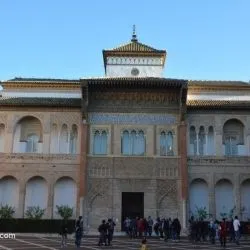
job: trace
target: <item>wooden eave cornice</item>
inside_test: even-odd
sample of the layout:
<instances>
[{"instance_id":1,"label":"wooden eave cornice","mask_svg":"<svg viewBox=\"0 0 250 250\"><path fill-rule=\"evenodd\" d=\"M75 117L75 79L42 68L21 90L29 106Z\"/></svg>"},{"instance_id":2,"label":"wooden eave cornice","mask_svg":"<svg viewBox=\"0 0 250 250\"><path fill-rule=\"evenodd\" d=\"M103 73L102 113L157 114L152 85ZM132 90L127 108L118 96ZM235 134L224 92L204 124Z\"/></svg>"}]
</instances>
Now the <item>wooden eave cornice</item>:
<instances>
[{"instance_id":1,"label":"wooden eave cornice","mask_svg":"<svg viewBox=\"0 0 250 250\"><path fill-rule=\"evenodd\" d=\"M143 88L147 87L154 88L164 87L171 88L187 88L187 81L178 79L155 78L154 78L140 78L134 77L136 78L105 78L97 79L81 79L83 86L86 86L86 84L90 87L94 88L109 87L115 87L119 88L126 87L136 87Z\"/></svg>"}]
</instances>

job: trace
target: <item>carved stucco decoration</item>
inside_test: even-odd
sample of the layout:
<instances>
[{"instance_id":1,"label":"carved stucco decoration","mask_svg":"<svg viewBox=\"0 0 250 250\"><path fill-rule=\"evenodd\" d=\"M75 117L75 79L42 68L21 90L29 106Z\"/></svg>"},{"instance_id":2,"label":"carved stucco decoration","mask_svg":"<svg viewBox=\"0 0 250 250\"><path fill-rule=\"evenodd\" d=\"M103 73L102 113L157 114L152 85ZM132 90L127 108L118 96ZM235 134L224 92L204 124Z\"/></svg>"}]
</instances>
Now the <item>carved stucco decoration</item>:
<instances>
[{"instance_id":1,"label":"carved stucco decoration","mask_svg":"<svg viewBox=\"0 0 250 250\"><path fill-rule=\"evenodd\" d=\"M0 124L4 124L6 127L7 121L7 114L0 114Z\"/></svg>"},{"instance_id":2,"label":"carved stucco decoration","mask_svg":"<svg viewBox=\"0 0 250 250\"><path fill-rule=\"evenodd\" d=\"M92 205L94 201L98 196L102 197L106 195L108 192L109 187L110 185L108 180L104 179L89 179L88 182L89 182L88 189L88 196L87 194L88 204L89 208L92 208Z\"/></svg>"},{"instance_id":3,"label":"carved stucco decoration","mask_svg":"<svg viewBox=\"0 0 250 250\"><path fill-rule=\"evenodd\" d=\"M102 178L107 177L111 177L111 172L112 161L111 159L103 158L99 157L101 158L96 159L90 158L88 164L88 175L91 177L100 177Z\"/></svg>"},{"instance_id":4,"label":"carved stucco decoration","mask_svg":"<svg viewBox=\"0 0 250 250\"><path fill-rule=\"evenodd\" d=\"M174 200L177 200L178 193L177 192L177 183L176 181L168 180L158 180L157 183L157 197L157 205L159 208L164 198L168 196L174 197Z\"/></svg>"},{"instance_id":5,"label":"carved stucco decoration","mask_svg":"<svg viewBox=\"0 0 250 250\"><path fill-rule=\"evenodd\" d=\"M107 93L99 92L93 92L95 93L91 93L91 99L94 100L117 101L115 100L124 101L129 101L144 102L142 101L157 103L177 103L179 99L179 96L177 92L158 93L146 92L105 92Z\"/></svg>"},{"instance_id":6,"label":"carved stucco decoration","mask_svg":"<svg viewBox=\"0 0 250 250\"><path fill-rule=\"evenodd\" d=\"M51 127L53 124L57 124L60 128L63 124L67 124L70 128L73 124L75 124L79 126L81 122L81 114L69 112L63 113L56 113L50 115L50 121Z\"/></svg>"},{"instance_id":7,"label":"carved stucco decoration","mask_svg":"<svg viewBox=\"0 0 250 250\"><path fill-rule=\"evenodd\" d=\"M153 161L149 159L145 159L138 157L139 158L133 157L127 157L125 158L115 158L114 161L114 166L120 166L116 168L114 168L115 173L114 173L116 177L136 178L140 178L142 176L150 178L150 177L154 176L154 174Z\"/></svg>"}]
</instances>

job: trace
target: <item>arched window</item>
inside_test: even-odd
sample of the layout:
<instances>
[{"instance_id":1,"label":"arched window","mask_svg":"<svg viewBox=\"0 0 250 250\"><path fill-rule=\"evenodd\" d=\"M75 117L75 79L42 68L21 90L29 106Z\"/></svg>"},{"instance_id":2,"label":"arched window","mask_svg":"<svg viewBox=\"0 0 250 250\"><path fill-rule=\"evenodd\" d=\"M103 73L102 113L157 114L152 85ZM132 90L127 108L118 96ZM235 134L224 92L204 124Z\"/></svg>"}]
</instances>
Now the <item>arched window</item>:
<instances>
[{"instance_id":1,"label":"arched window","mask_svg":"<svg viewBox=\"0 0 250 250\"><path fill-rule=\"evenodd\" d=\"M72 154L76 154L77 152L77 139L78 133L77 126L75 125L73 125L72 128L70 135L70 153Z\"/></svg>"},{"instance_id":2,"label":"arched window","mask_svg":"<svg viewBox=\"0 0 250 250\"><path fill-rule=\"evenodd\" d=\"M60 153L67 154L68 152L68 128L66 124L63 124L60 135Z\"/></svg>"},{"instance_id":3,"label":"arched window","mask_svg":"<svg viewBox=\"0 0 250 250\"><path fill-rule=\"evenodd\" d=\"M189 148L191 156L192 155L197 155L197 144L196 135L196 131L194 126L191 126L190 128L189 135L189 139L190 143Z\"/></svg>"},{"instance_id":4,"label":"arched window","mask_svg":"<svg viewBox=\"0 0 250 250\"><path fill-rule=\"evenodd\" d=\"M201 156L205 154L205 149L204 151L205 147L205 131L203 126L201 126L199 130L198 138L199 142L198 140L199 148L199 155L201 155Z\"/></svg>"},{"instance_id":5,"label":"arched window","mask_svg":"<svg viewBox=\"0 0 250 250\"><path fill-rule=\"evenodd\" d=\"M129 133L128 131L124 131L122 135L122 153L125 155L129 155L130 153L130 138Z\"/></svg>"},{"instance_id":6,"label":"arched window","mask_svg":"<svg viewBox=\"0 0 250 250\"><path fill-rule=\"evenodd\" d=\"M122 136L122 148L121 148L123 156L124 155L144 155L145 153L145 139L144 132L141 130L137 131L135 130L130 131L124 130Z\"/></svg>"},{"instance_id":7,"label":"arched window","mask_svg":"<svg viewBox=\"0 0 250 250\"><path fill-rule=\"evenodd\" d=\"M166 134L163 130L160 135L160 156L165 156L167 151L166 148Z\"/></svg>"},{"instance_id":8,"label":"arched window","mask_svg":"<svg viewBox=\"0 0 250 250\"><path fill-rule=\"evenodd\" d=\"M169 131L169 132L162 131L160 135L160 155L162 156L166 156L166 155L170 156L174 155L173 148L173 133Z\"/></svg>"},{"instance_id":9,"label":"arched window","mask_svg":"<svg viewBox=\"0 0 250 250\"><path fill-rule=\"evenodd\" d=\"M173 136L172 132L168 132L167 137L167 155L173 155Z\"/></svg>"},{"instance_id":10,"label":"arched window","mask_svg":"<svg viewBox=\"0 0 250 250\"><path fill-rule=\"evenodd\" d=\"M212 126L210 126L208 130L207 145L207 154L210 155L214 155L215 151L214 140L214 130Z\"/></svg>"},{"instance_id":11,"label":"arched window","mask_svg":"<svg viewBox=\"0 0 250 250\"><path fill-rule=\"evenodd\" d=\"M50 152L53 153L58 153L59 149L58 148L58 142L59 142L58 138L59 140L58 135L58 128L57 124L53 124L51 129L50 142Z\"/></svg>"},{"instance_id":12,"label":"arched window","mask_svg":"<svg viewBox=\"0 0 250 250\"><path fill-rule=\"evenodd\" d=\"M43 152L39 149L42 149L43 137L42 125L39 119L36 118L32 116L25 116L15 125L15 129L13 139L13 152L18 153L27 153L25 152L34 153L41 153Z\"/></svg>"},{"instance_id":13,"label":"arched window","mask_svg":"<svg viewBox=\"0 0 250 250\"><path fill-rule=\"evenodd\" d=\"M26 152L29 153L37 153L38 151L38 145L39 139L38 135L34 134L31 134L27 136Z\"/></svg>"},{"instance_id":14,"label":"arched window","mask_svg":"<svg viewBox=\"0 0 250 250\"><path fill-rule=\"evenodd\" d=\"M234 119L231 119L224 124L223 129L223 143L225 147L225 155L238 155L239 153L240 145L244 145L244 127L242 123L238 120Z\"/></svg>"},{"instance_id":15,"label":"arched window","mask_svg":"<svg viewBox=\"0 0 250 250\"><path fill-rule=\"evenodd\" d=\"M97 130L94 132L93 147L93 154L98 155L106 155L107 153L107 138L108 140L107 132L105 131Z\"/></svg>"}]
</instances>

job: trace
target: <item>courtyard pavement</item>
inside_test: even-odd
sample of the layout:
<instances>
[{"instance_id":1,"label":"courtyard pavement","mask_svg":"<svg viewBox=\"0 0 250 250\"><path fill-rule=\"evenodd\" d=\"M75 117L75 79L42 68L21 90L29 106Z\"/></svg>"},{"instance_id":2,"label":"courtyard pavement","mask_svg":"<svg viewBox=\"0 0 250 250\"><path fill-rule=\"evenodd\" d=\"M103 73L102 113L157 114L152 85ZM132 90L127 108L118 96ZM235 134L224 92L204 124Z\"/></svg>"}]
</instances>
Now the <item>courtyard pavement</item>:
<instances>
[{"instance_id":1,"label":"courtyard pavement","mask_svg":"<svg viewBox=\"0 0 250 250\"><path fill-rule=\"evenodd\" d=\"M11 250L44 250L48 249L53 250L60 249L60 237L40 237L16 236L16 239L0 239L0 249ZM206 242L199 243L193 244L188 242L187 238L183 238L180 242L165 242L156 238L152 238L148 240L148 245L150 250L188 250L192 249L209 250L217 250L222 249L218 241L216 245L212 245ZM140 239L135 239L131 240L124 237L114 237L112 246L107 246L97 247L98 237L85 237L82 242L81 249L86 250L98 250L102 249L123 250L140 250ZM234 243L228 243L226 249L231 250L250 250L250 238L242 237L239 247ZM74 245L74 241L71 237L68 242L68 246L62 249L76 249Z\"/></svg>"}]
</instances>

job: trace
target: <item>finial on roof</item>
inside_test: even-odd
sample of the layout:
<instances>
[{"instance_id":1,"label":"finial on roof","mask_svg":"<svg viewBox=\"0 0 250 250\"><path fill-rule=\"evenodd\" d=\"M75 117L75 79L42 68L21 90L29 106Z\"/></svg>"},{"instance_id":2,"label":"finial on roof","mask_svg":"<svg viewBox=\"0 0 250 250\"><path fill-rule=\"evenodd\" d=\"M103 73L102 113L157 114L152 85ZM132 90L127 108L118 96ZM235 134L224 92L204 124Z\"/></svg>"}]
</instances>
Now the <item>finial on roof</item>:
<instances>
[{"instance_id":1,"label":"finial on roof","mask_svg":"<svg viewBox=\"0 0 250 250\"><path fill-rule=\"evenodd\" d=\"M136 28L134 24L133 27L133 32L131 41L133 42L137 42L138 40L137 41Z\"/></svg>"}]
</instances>

